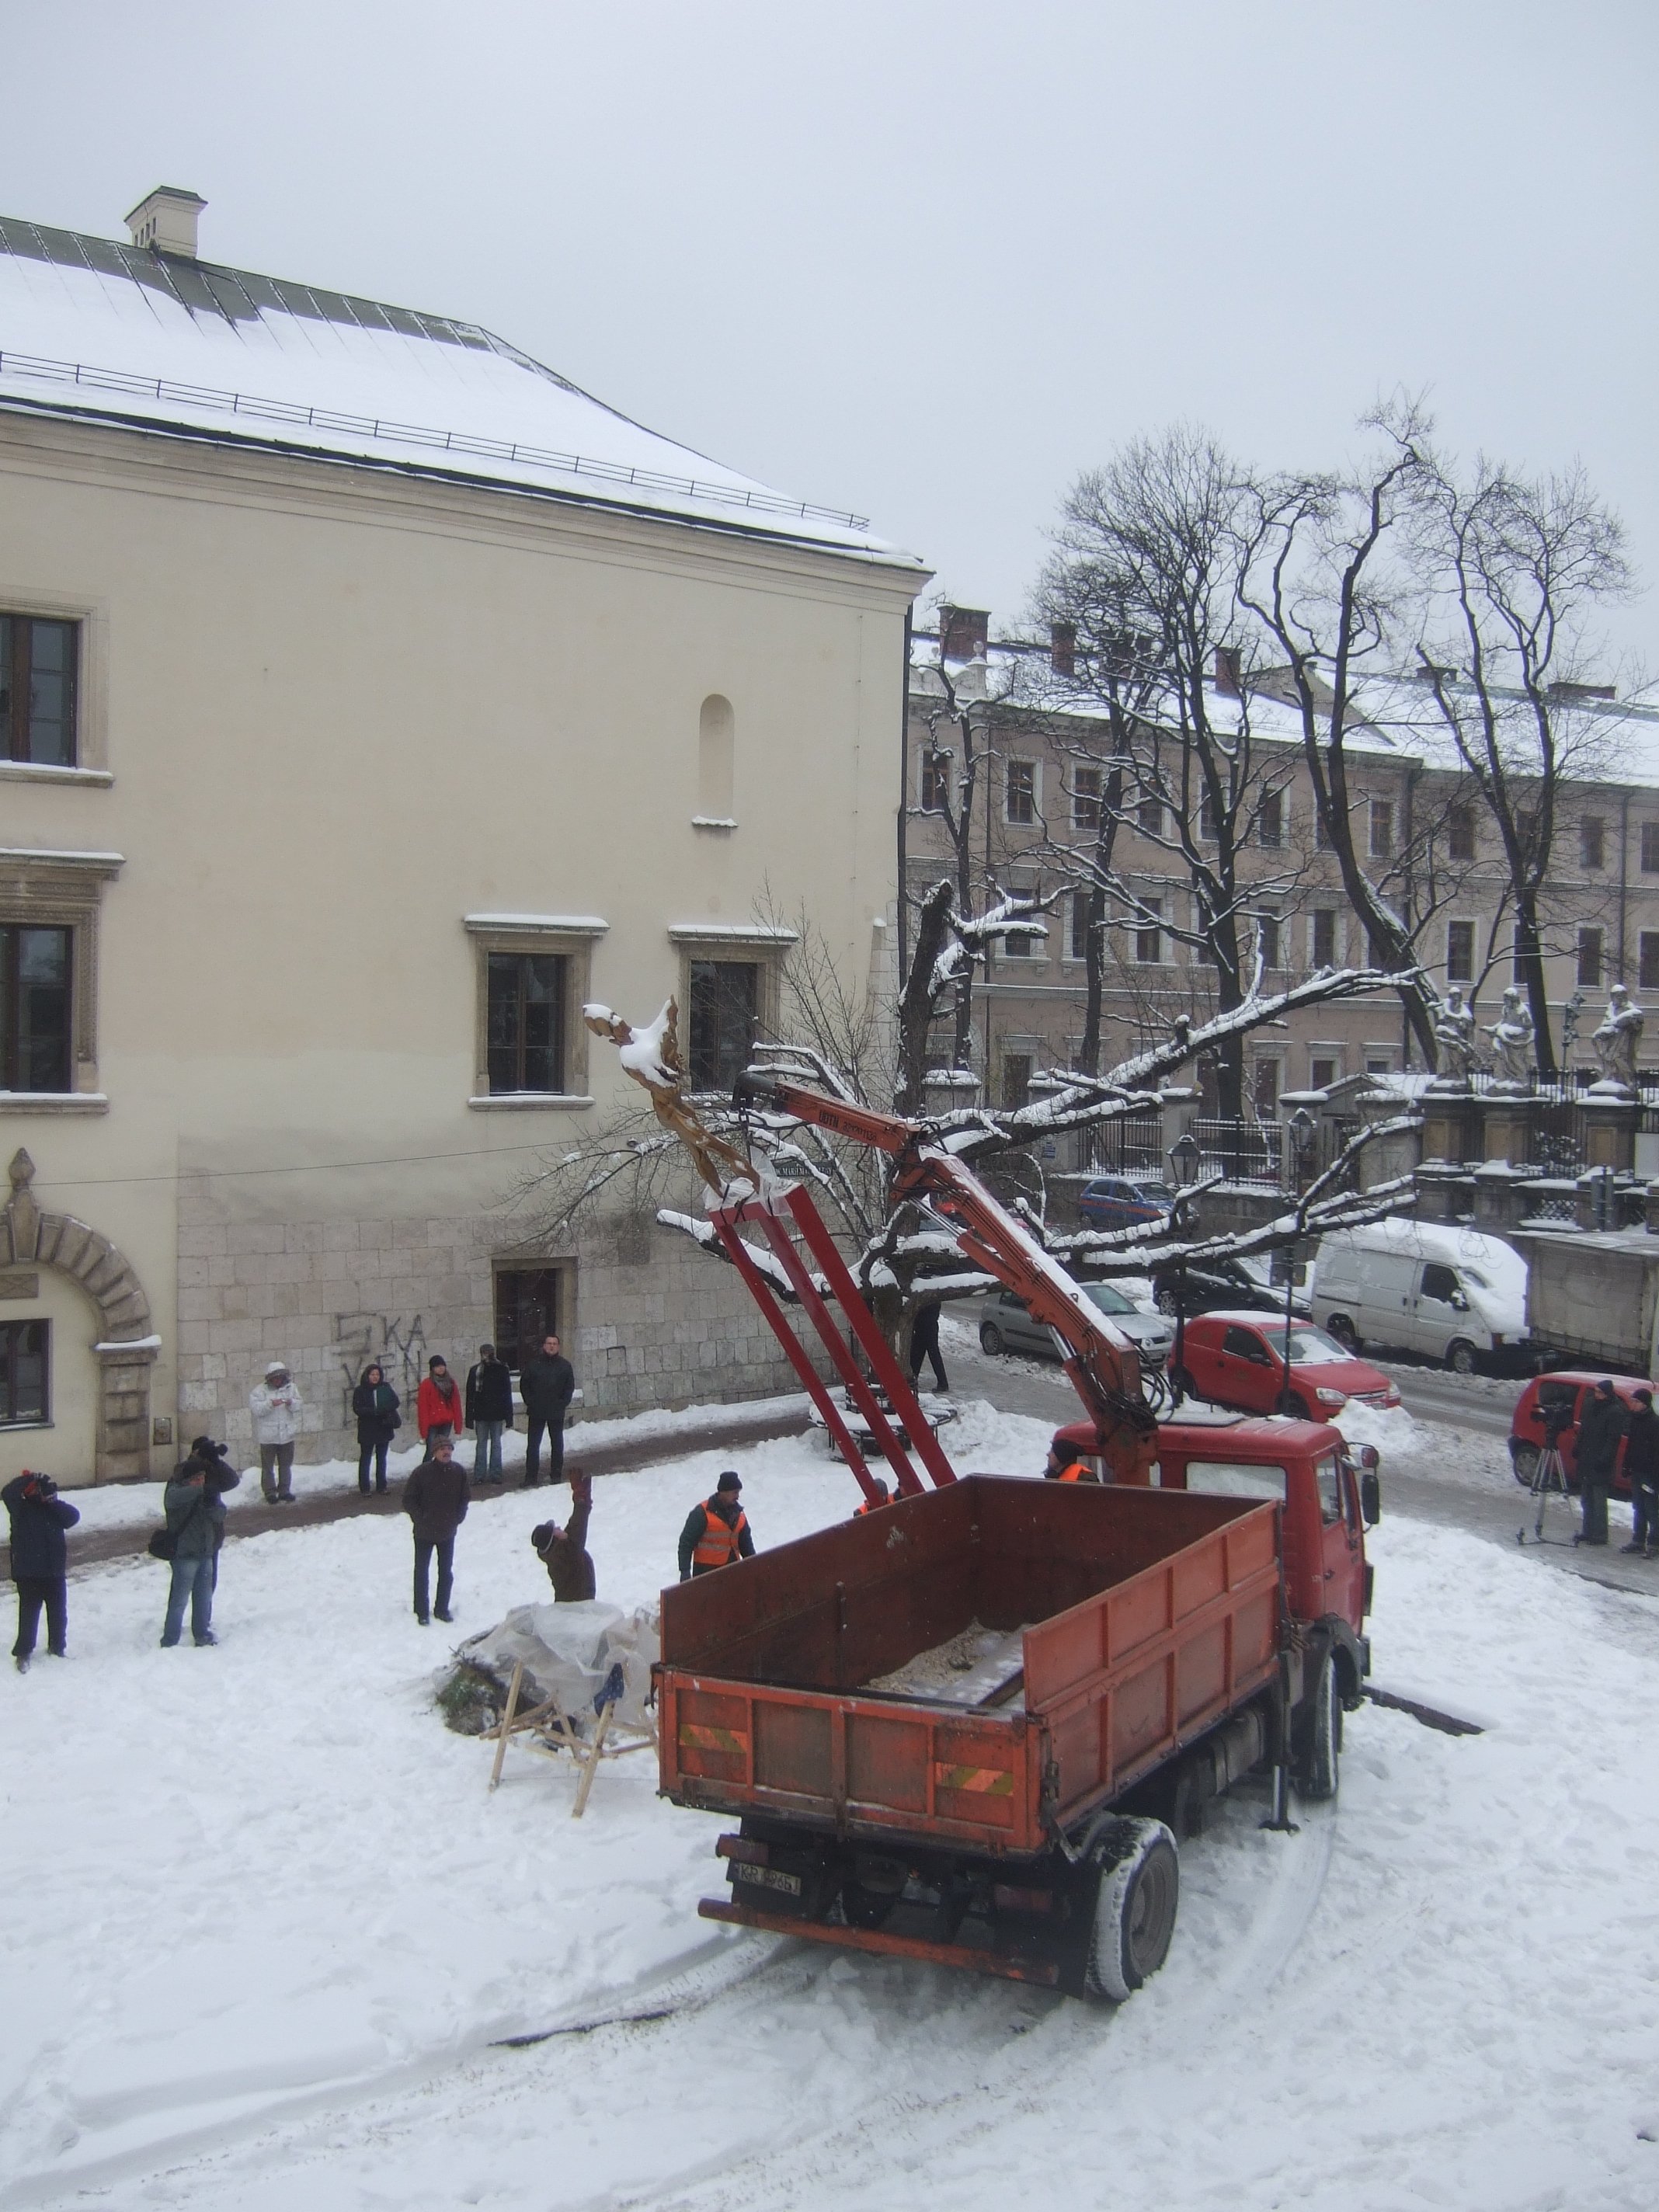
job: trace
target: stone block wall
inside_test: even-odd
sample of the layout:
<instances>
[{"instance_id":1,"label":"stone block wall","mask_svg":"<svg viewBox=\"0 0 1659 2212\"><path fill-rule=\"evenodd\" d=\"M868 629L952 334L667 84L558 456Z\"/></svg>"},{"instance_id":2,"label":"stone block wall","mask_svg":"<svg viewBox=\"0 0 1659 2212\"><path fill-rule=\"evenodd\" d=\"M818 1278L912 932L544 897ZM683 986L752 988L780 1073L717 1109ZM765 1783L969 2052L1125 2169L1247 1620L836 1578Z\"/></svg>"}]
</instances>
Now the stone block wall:
<instances>
[{"instance_id":1,"label":"stone block wall","mask_svg":"<svg viewBox=\"0 0 1659 2212\"><path fill-rule=\"evenodd\" d=\"M558 1266L565 1271L565 1346L584 1397L577 1418L711 1401L732 1402L795 1389L793 1372L732 1271L647 1218L600 1224L564 1251L528 1253L502 1247L500 1220L489 1218L237 1219L226 1200L180 1194L179 1235L179 1434L184 1441L206 1429L250 1456L252 1429L246 1395L273 1358L287 1363L307 1404L298 1457L309 1462L356 1453L349 1393L369 1360L379 1359L405 1404L401 1444L414 1441L413 1398L431 1354L441 1354L462 1379L479 1343L495 1336L494 1265Z\"/></svg>"}]
</instances>

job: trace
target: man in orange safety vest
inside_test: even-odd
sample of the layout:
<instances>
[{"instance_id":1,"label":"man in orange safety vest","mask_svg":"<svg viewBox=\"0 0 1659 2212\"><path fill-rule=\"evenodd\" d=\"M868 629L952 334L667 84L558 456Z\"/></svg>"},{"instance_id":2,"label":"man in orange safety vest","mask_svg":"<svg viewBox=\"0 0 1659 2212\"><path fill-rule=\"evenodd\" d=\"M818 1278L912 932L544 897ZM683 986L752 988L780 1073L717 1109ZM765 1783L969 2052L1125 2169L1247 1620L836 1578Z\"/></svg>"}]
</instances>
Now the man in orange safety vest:
<instances>
[{"instance_id":1,"label":"man in orange safety vest","mask_svg":"<svg viewBox=\"0 0 1659 2212\"><path fill-rule=\"evenodd\" d=\"M692 1510L682 1530L678 1547L679 1576L681 1582L754 1554L755 1545L749 1525L738 1501L742 1486L737 1473L728 1470L719 1476L715 1494Z\"/></svg>"},{"instance_id":2,"label":"man in orange safety vest","mask_svg":"<svg viewBox=\"0 0 1659 2212\"><path fill-rule=\"evenodd\" d=\"M1063 1434L1057 1432L1049 1445L1044 1473L1046 1480L1098 1484L1100 1477L1087 1462L1073 1456L1066 1444Z\"/></svg>"}]
</instances>

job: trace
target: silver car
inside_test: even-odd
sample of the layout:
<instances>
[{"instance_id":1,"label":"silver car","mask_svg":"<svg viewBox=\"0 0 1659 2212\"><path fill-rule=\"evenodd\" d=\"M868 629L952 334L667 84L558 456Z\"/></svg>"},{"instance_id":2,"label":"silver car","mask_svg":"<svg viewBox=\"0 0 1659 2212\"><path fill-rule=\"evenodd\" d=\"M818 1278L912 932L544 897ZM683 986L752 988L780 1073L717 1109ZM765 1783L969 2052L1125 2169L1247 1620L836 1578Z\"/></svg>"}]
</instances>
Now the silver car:
<instances>
[{"instance_id":1,"label":"silver car","mask_svg":"<svg viewBox=\"0 0 1659 2212\"><path fill-rule=\"evenodd\" d=\"M1047 1326L1034 1319L1022 1300L1006 1290L991 1293L984 1301L980 1328L980 1346L989 1355L1007 1352L1056 1358L1054 1341ZM1174 1324L1161 1313L1144 1311L1109 1283L1090 1283L1079 1286L1098 1310L1136 1345L1143 1360L1152 1366L1162 1366L1174 1346Z\"/></svg>"}]
</instances>

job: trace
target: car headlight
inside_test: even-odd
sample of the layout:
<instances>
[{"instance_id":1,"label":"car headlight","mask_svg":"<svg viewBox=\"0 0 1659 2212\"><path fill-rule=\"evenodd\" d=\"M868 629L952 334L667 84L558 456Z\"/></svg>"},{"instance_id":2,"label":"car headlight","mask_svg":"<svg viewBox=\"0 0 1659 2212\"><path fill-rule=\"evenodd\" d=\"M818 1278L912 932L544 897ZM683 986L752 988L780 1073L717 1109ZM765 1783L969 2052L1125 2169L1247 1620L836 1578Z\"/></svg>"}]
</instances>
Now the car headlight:
<instances>
[{"instance_id":1,"label":"car headlight","mask_svg":"<svg viewBox=\"0 0 1659 2212\"><path fill-rule=\"evenodd\" d=\"M1401 1394L1397 1387L1390 1386L1382 1401L1384 1407L1397 1407L1401 1402Z\"/></svg>"},{"instance_id":2,"label":"car headlight","mask_svg":"<svg viewBox=\"0 0 1659 2212\"><path fill-rule=\"evenodd\" d=\"M1341 1391L1326 1387L1319 1387L1316 1393L1318 1402L1322 1405L1334 1407L1339 1407L1346 1403L1347 1394Z\"/></svg>"}]
</instances>

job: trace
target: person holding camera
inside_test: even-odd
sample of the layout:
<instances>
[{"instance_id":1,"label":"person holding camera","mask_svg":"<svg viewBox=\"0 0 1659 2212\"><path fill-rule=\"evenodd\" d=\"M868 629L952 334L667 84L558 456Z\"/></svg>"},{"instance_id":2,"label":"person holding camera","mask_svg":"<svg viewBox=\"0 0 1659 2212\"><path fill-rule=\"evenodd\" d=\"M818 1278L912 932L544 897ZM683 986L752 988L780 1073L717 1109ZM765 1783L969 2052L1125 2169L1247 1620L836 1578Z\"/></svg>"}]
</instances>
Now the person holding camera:
<instances>
[{"instance_id":1,"label":"person holding camera","mask_svg":"<svg viewBox=\"0 0 1659 2212\"><path fill-rule=\"evenodd\" d=\"M1596 1383L1581 1414L1577 1443L1576 1466L1581 1497L1582 1525L1574 1542L1588 1546L1605 1546L1608 1540L1607 1506L1620 1444L1626 1433L1626 1413L1612 1381L1604 1377Z\"/></svg>"},{"instance_id":2,"label":"person holding camera","mask_svg":"<svg viewBox=\"0 0 1659 2212\"><path fill-rule=\"evenodd\" d=\"M66 1656L66 1531L79 1522L79 1510L61 1498L51 1477L25 1469L0 1492L9 1517L11 1574L17 1589L18 1624L12 1653L18 1673L27 1673L34 1652L41 1610L46 1613L48 1655Z\"/></svg>"},{"instance_id":3,"label":"person holding camera","mask_svg":"<svg viewBox=\"0 0 1659 2212\"><path fill-rule=\"evenodd\" d=\"M240 1481L240 1474L225 1464L222 1448L202 1437L166 1485L163 1498L167 1536L172 1540L170 1589L161 1646L169 1649L179 1644L186 1605L190 1608L192 1640L198 1647L216 1644L211 1624L218 1553L222 1541L226 1512L222 1493Z\"/></svg>"}]
</instances>

